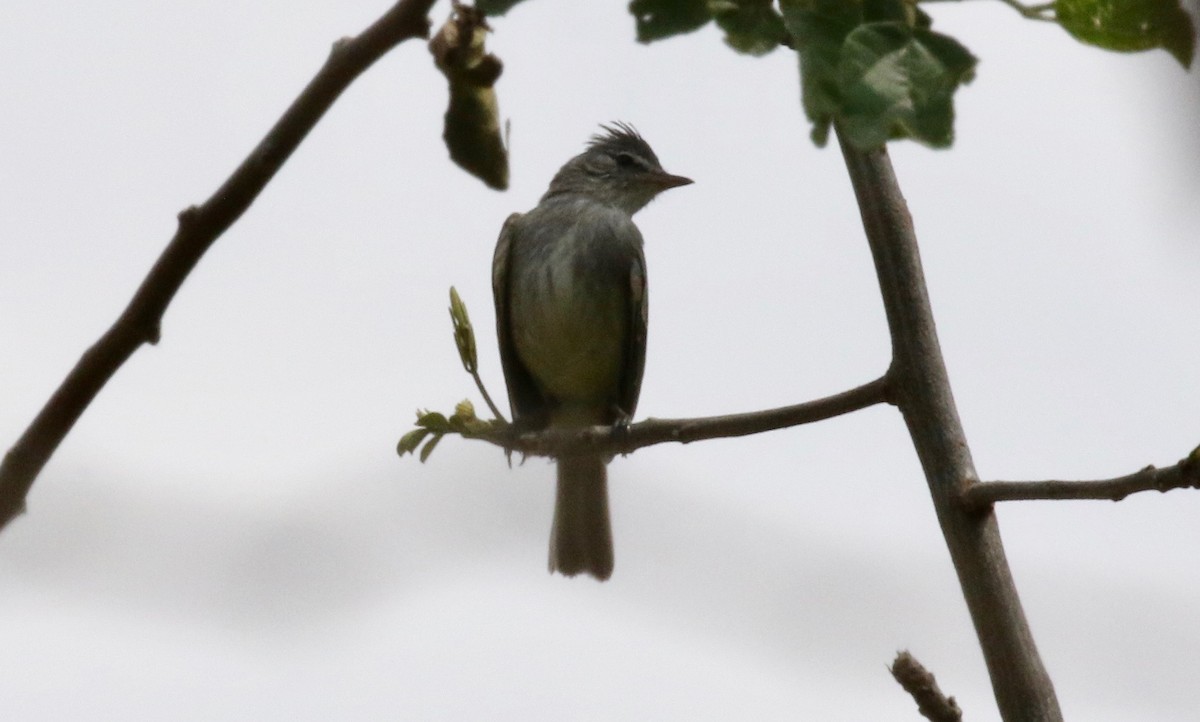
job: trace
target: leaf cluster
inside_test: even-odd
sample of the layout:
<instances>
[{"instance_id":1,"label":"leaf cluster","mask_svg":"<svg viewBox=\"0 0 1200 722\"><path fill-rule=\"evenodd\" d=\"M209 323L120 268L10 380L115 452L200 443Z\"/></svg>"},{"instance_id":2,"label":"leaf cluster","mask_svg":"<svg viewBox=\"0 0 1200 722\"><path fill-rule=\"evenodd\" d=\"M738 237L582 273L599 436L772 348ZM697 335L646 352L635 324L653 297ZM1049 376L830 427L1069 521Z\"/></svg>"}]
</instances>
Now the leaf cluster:
<instances>
[{"instance_id":1,"label":"leaf cluster","mask_svg":"<svg viewBox=\"0 0 1200 722\"><path fill-rule=\"evenodd\" d=\"M862 150L877 147L892 139L911 139L936 148L949 147L954 137L954 94L974 77L977 59L959 40L933 30L931 17L917 5L925 0L631 0L628 7L635 22L637 40L648 43L695 31L714 22L723 32L726 44L738 52L761 57L782 45L797 51L800 68L803 107L812 125L812 138L817 145L824 145L835 122L849 142ZM1160 48L1168 51L1187 68L1195 52L1195 29L1180 0L1057 0L1029 6L1018 0L1000 0L1027 18L1056 23L1080 42L1109 50L1131 52ZM522 0L477 0L476 8L485 15L502 15Z\"/></svg>"},{"instance_id":2,"label":"leaf cluster","mask_svg":"<svg viewBox=\"0 0 1200 722\"><path fill-rule=\"evenodd\" d=\"M416 454L416 450L421 447L418 457L422 464L426 461L443 437L449 434L455 434L467 437L479 436L494 430L499 426L507 426L500 420L488 421L480 419L476 416L473 404L468 400L463 400L456 405L454 413L448 416L442 413L428 410L417 410L417 428L403 435L397 445L397 453L401 456L408 454Z\"/></svg>"},{"instance_id":3,"label":"leaf cluster","mask_svg":"<svg viewBox=\"0 0 1200 722\"><path fill-rule=\"evenodd\" d=\"M446 434L456 434L466 437L478 437L509 426L491 398L478 373L478 361L476 340L466 305L455 288L450 287L450 311L455 345L464 369L473 379L495 418L490 421L479 419L471 402L465 399L457 404L453 413L448 416L439 412L417 410L416 428L403 435L397 446L397 453L401 456L415 452L425 441L418 458L424 463Z\"/></svg>"},{"instance_id":4,"label":"leaf cluster","mask_svg":"<svg viewBox=\"0 0 1200 722\"><path fill-rule=\"evenodd\" d=\"M973 79L977 59L957 40L931 30L931 18L908 0L780 0L786 26L795 39L800 65L803 107L813 125L812 138L819 145L826 143L831 125L839 122L849 141L860 148L876 147L891 139L910 138L935 147L947 147L953 140L953 95L959 86Z\"/></svg>"}]
</instances>

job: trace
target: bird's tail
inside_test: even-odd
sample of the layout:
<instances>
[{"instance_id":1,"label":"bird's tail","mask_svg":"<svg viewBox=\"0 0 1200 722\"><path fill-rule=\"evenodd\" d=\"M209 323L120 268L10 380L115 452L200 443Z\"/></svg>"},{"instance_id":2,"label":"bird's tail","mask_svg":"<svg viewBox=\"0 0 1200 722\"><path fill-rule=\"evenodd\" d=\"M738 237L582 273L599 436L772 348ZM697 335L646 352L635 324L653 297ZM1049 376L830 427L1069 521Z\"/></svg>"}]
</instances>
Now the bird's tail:
<instances>
[{"instance_id":1,"label":"bird's tail","mask_svg":"<svg viewBox=\"0 0 1200 722\"><path fill-rule=\"evenodd\" d=\"M608 506L605 462L599 456L561 457L557 463L557 493L550 545L549 569L570 576L584 572L602 581L610 577L614 567L612 538Z\"/></svg>"}]
</instances>

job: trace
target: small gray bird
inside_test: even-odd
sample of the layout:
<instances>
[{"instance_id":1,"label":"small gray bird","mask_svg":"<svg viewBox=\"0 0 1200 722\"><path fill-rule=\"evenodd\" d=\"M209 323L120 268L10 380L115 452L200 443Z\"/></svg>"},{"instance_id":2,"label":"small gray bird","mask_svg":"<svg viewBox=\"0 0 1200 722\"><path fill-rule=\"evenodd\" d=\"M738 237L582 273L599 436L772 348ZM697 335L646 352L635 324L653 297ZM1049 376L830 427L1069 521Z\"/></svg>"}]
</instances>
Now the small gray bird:
<instances>
[{"instance_id":1,"label":"small gray bird","mask_svg":"<svg viewBox=\"0 0 1200 722\"><path fill-rule=\"evenodd\" d=\"M535 209L508 217L501 231L493 260L493 285L500 353L515 424L522 429L570 428L627 423L635 412L643 374L647 331L647 289L643 239L631 216L664 190L692 183L690 179L666 173L652 149L631 126L617 122L592 138L583 153L571 159L558 172ZM557 492L550 544L549 569L570 576L585 572L599 580L607 579L613 571L613 551L607 499L605 457L585 455L560 457L557 461Z\"/></svg>"}]
</instances>

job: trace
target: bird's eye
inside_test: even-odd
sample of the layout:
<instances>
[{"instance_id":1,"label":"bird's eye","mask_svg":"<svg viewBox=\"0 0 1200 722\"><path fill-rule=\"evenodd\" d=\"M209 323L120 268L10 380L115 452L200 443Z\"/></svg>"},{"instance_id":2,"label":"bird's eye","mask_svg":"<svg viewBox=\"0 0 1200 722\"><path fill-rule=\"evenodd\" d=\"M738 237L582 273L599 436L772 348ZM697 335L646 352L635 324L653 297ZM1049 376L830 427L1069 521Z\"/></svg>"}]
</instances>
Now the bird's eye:
<instances>
[{"instance_id":1,"label":"bird's eye","mask_svg":"<svg viewBox=\"0 0 1200 722\"><path fill-rule=\"evenodd\" d=\"M633 156L628 153L619 153L616 157L617 165L624 168L629 168L635 166L636 162Z\"/></svg>"}]
</instances>

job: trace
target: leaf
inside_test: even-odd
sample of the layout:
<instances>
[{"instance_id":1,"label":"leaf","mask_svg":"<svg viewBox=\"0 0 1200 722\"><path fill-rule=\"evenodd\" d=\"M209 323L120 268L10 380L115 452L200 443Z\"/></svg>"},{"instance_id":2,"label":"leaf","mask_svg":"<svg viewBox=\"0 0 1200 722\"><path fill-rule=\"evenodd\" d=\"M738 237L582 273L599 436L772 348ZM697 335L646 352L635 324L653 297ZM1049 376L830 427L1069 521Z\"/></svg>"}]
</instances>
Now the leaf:
<instances>
[{"instance_id":1,"label":"leaf","mask_svg":"<svg viewBox=\"0 0 1200 722\"><path fill-rule=\"evenodd\" d=\"M449 417L448 422L453 431L460 434L470 433L472 428L478 428L480 421L476 416L473 404L468 400L465 399L456 404L454 413Z\"/></svg>"},{"instance_id":2,"label":"leaf","mask_svg":"<svg viewBox=\"0 0 1200 722\"><path fill-rule=\"evenodd\" d=\"M903 0L861 0L862 10L862 18L864 22L881 22L888 21L909 22L910 14L915 8L915 3L911 5Z\"/></svg>"},{"instance_id":3,"label":"leaf","mask_svg":"<svg viewBox=\"0 0 1200 722\"><path fill-rule=\"evenodd\" d=\"M949 144L953 137L953 93L972 78L976 60L958 41L929 30L930 18L910 0L779 0L785 26L792 37L799 56L803 107L813 126L812 139L819 146L826 144L832 123L839 122L856 147L875 147L893 138L912 138L938 148Z\"/></svg>"},{"instance_id":4,"label":"leaf","mask_svg":"<svg viewBox=\"0 0 1200 722\"><path fill-rule=\"evenodd\" d=\"M878 147L890 139L909 138L937 147L949 147L953 138L953 94L960 85L972 80L977 59L964 47L952 38L924 29L914 29L901 22L891 21L865 24L857 28L846 38L838 71L839 88L842 95L842 123L850 142L862 149Z\"/></svg>"},{"instance_id":5,"label":"leaf","mask_svg":"<svg viewBox=\"0 0 1200 722\"><path fill-rule=\"evenodd\" d=\"M400 456L404 456L405 454L414 453L416 449L430 432L428 429L418 428L403 435L397 445L397 452Z\"/></svg>"},{"instance_id":6,"label":"leaf","mask_svg":"<svg viewBox=\"0 0 1200 722\"><path fill-rule=\"evenodd\" d=\"M424 412L418 412L417 426L424 428L436 433L444 433L452 430L448 420L442 413L426 411Z\"/></svg>"},{"instance_id":7,"label":"leaf","mask_svg":"<svg viewBox=\"0 0 1200 722\"><path fill-rule=\"evenodd\" d=\"M465 422L477 419L473 403L469 400L465 399L456 404L453 416Z\"/></svg>"},{"instance_id":8,"label":"leaf","mask_svg":"<svg viewBox=\"0 0 1200 722\"><path fill-rule=\"evenodd\" d=\"M522 0L476 0L475 7L487 16L494 16L503 15Z\"/></svg>"},{"instance_id":9,"label":"leaf","mask_svg":"<svg viewBox=\"0 0 1200 722\"><path fill-rule=\"evenodd\" d=\"M452 16L427 45L437 66L449 83L449 103L444 116L443 138L452 160L462 168L495 190L507 189L509 176L508 156L501 130L497 97L493 86L502 74L503 65L496 56L486 51L485 44L486 35L490 30L483 13L474 7L454 3Z\"/></svg>"},{"instance_id":10,"label":"leaf","mask_svg":"<svg viewBox=\"0 0 1200 722\"><path fill-rule=\"evenodd\" d=\"M711 14L708 8L708 0L632 0L628 8L635 18L636 23L637 41L647 43L694 31L709 22Z\"/></svg>"},{"instance_id":11,"label":"leaf","mask_svg":"<svg viewBox=\"0 0 1200 722\"><path fill-rule=\"evenodd\" d=\"M774 9L772 0L708 0L708 10L717 23L726 34L725 40L728 45L739 52L757 56L764 55L774 50L787 36L782 17Z\"/></svg>"},{"instance_id":12,"label":"leaf","mask_svg":"<svg viewBox=\"0 0 1200 722\"><path fill-rule=\"evenodd\" d=\"M438 433L433 435L421 450L419 456L419 461L424 464L443 437L444 438L443 434Z\"/></svg>"},{"instance_id":13,"label":"leaf","mask_svg":"<svg viewBox=\"0 0 1200 722\"><path fill-rule=\"evenodd\" d=\"M474 374L478 367L476 340L466 307L453 285L450 289L450 313L452 320L456 347L465 370L469 373Z\"/></svg>"},{"instance_id":14,"label":"leaf","mask_svg":"<svg viewBox=\"0 0 1200 722\"><path fill-rule=\"evenodd\" d=\"M862 20L862 4L853 0L780 0L785 27L793 37L798 54L800 69L802 102L806 115L813 124L812 139L819 146L825 146L831 122L840 114L842 104L837 71L845 38Z\"/></svg>"},{"instance_id":15,"label":"leaf","mask_svg":"<svg viewBox=\"0 0 1200 722\"><path fill-rule=\"evenodd\" d=\"M1190 67L1195 51L1195 29L1188 14L1177 0L1055 0L1054 7L1057 22L1069 33L1081 42L1113 51L1134 52L1158 48L1166 49L1186 68Z\"/></svg>"}]
</instances>

